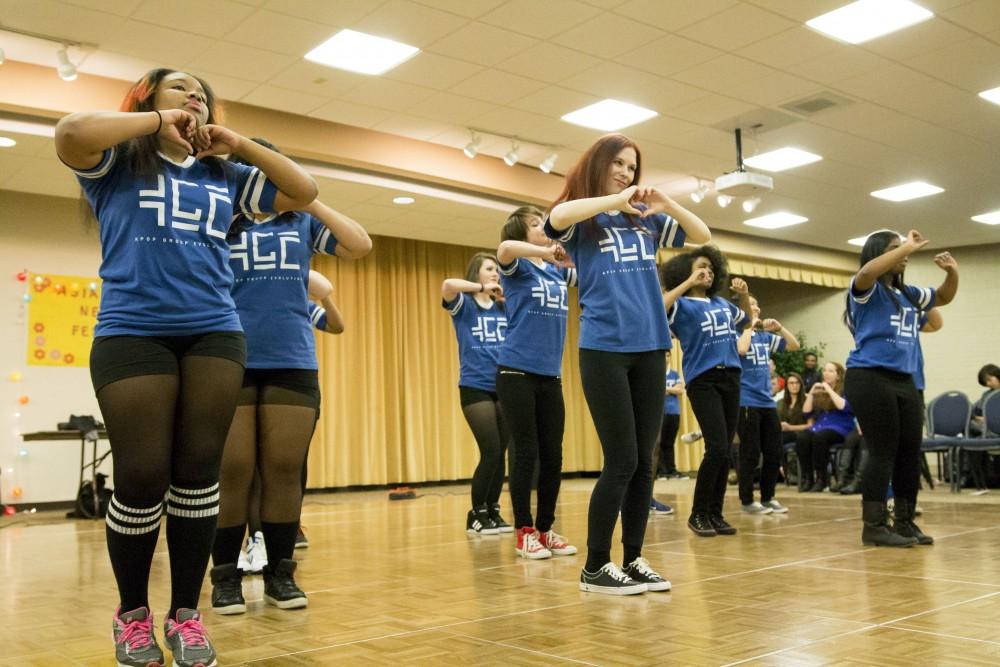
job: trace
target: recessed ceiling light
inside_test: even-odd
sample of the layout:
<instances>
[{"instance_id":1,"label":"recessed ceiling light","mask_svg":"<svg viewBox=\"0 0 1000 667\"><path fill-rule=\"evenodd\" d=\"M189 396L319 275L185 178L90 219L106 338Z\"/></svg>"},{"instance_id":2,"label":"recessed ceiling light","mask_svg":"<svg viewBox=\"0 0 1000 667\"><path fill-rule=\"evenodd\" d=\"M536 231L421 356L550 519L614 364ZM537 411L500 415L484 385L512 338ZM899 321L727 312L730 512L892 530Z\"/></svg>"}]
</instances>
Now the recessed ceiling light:
<instances>
[{"instance_id":1,"label":"recessed ceiling light","mask_svg":"<svg viewBox=\"0 0 1000 667\"><path fill-rule=\"evenodd\" d=\"M409 205L415 202L415 198L407 196L398 196L393 198L393 203L399 205Z\"/></svg>"},{"instance_id":2,"label":"recessed ceiling light","mask_svg":"<svg viewBox=\"0 0 1000 667\"><path fill-rule=\"evenodd\" d=\"M932 195L945 191L941 188L921 181L915 181L884 189L871 192L871 196L882 199L895 202L900 202Z\"/></svg>"},{"instance_id":3,"label":"recessed ceiling light","mask_svg":"<svg viewBox=\"0 0 1000 667\"><path fill-rule=\"evenodd\" d=\"M745 225L766 229L776 229L802 223L808 221L808 218L790 213L786 212L777 212L743 221Z\"/></svg>"},{"instance_id":4,"label":"recessed ceiling light","mask_svg":"<svg viewBox=\"0 0 1000 667\"><path fill-rule=\"evenodd\" d=\"M974 221L990 225L996 225L1000 224L1000 210L996 210L991 212L974 216L970 219Z\"/></svg>"},{"instance_id":5,"label":"recessed ceiling light","mask_svg":"<svg viewBox=\"0 0 1000 667\"><path fill-rule=\"evenodd\" d=\"M1000 87L999 87L981 92L977 94L982 98L995 104L1000 105Z\"/></svg>"},{"instance_id":6,"label":"recessed ceiling light","mask_svg":"<svg viewBox=\"0 0 1000 667\"><path fill-rule=\"evenodd\" d=\"M17 142L13 139L9 138L0 136L0 148L4 148L16 146Z\"/></svg>"},{"instance_id":7,"label":"recessed ceiling light","mask_svg":"<svg viewBox=\"0 0 1000 667\"><path fill-rule=\"evenodd\" d=\"M908 0L860 0L807 21L807 26L836 39L853 44L862 43L916 24L933 17L933 13Z\"/></svg>"},{"instance_id":8,"label":"recessed ceiling light","mask_svg":"<svg viewBox=\"0 0 1000 667\"><path fill-rule=\"evenodd\" d=\"M773 172L779 172L822 160L821 156L796 148L787 147L757 155L746 159L745 164L758 169Z\"/></svg>"},{"instance_id":9,"label":"recessed ceiling light","mask_svg":"<svg viewBox=\"0 0 1000 667\"><path fill-rule=\"evenodd\" d=\"M421 49L389 39L346 29L341 31L306 54L305 59L327 66L370 75L377 75L388 71L411 58Z\"/></svg>"},{"instance_id":10,"label":"recessed ceiling light","mask_svg":"<svg viewBox=\"0 0 1000 667\"><path fill-rule=\"evenodd\" d=\"M615 131L642 122L658 115L655 111L625 102L612 99L607 99L566 114L561 117L563 121L577 125L605 131Z\"/></svg>"}]
</instances>

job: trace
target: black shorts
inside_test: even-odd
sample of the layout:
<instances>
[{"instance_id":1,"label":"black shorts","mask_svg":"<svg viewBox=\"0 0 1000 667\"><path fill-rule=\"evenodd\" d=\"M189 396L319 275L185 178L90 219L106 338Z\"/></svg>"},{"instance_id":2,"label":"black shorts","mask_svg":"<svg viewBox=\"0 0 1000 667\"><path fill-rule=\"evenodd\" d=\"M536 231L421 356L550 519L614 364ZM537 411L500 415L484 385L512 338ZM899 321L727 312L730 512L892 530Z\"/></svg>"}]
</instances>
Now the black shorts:
<instances>
[{"instance_id":1,"label":"black shorts","mask_svg":"<svg viewBox=\"0 0 1000 667\"><path fill-rule=\"evenodd\" d=\"M202 334L183 336L145 336L127 335L103 336L94 339L90 356L90 370L95 393L108 384L127 378L146 375L180 375L180 360L187 356L204 356L228 359L242 366L246 364L246 342L243 332L210 332Z\"/></svg>"},{"instance_id":2,"label":"black shorts","mask_svg":"<svg viewBox=\"0 0 1000 667\"><path fill-rule=\"evenodd\" d=\"M312 408L319 411L320 405L320 393L317 370L305 369L246 369L239 398L238 405L255 405L259 404L282 405L294 405Z\"/></svg>"},{"instance_id":3,"label":"black shorts","mask_svg":"<svg viewBox=\"0 0 1000 667\"><path fill-rule=\"evenodd\" d=\"M471 387L459 386L460 394L460 401L463 408L472 404L484 401L491 401L495 403L498 401L497 393Z\"/></svg>"}]
</instances>

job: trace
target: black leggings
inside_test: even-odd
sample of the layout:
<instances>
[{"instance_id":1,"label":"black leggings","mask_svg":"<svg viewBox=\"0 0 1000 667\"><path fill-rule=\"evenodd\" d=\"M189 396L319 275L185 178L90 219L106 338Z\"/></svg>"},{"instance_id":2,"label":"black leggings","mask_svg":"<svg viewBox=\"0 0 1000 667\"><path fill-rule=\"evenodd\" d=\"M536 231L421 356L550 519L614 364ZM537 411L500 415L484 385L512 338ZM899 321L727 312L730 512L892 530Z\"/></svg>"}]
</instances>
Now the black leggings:
<instances>
[{"instance_id":1,"label":"black leggings","mask_svg":"<svg viewBox=\"0 0 1000 667\"><path fill-rule=\"evenodd\" d=\"M562 449L565 415L561 381L559 377L543 376L499 365L496 386L505 421L512 435L513 460L511 464L509 487L516 528L535 527L542 532L550 530L554 522L556 504L561 483ZM537 516L533 523L531 508L531 490L536 460L539 465L537 496Z\"/></svg>"},{"instance_id":2,"label":"black leggings","mask_svg":"<svg viewBox=\"0 0 1000 667\"><path fill-rule=\"evenodd\" d=\"M739 464L739 491L741 503L747 505L753 503L753 487L754 475L759 457L763 454L760 481L761 501L765 503L774 498L778 470L780 466L783 452L780 422L776 408L741 407L738 430L740 439Z\"/></svg>"},{"instance_id":3,"label":"black leggings","mask_svg":"<svg viewBox=\"0 0 1000 667\"><path fill-rule=\"evenodd\" d=\"M659 444L659 460L657 466L657 473L672 474L677 473L675 458L675 442L680 423L680 414L663 414Z\"/></svg>"},{"instance_id":4,"label":"black leggings","mask_svg":"<svg viewBox=\"0 0 1000 667\"><path fill-rule=\"evenodd\" d=\"M845 437L836 431L829 429L824 429L817 431L806 430L800 433L795 446L801 469L807 476L810 470L814 472L820 481L826 481L827 471L830 460L830 450L835 444L843 442Z\"/></svg>"},{"instance_id":5,"label":"black leggings","mask_svg":"<svg viewBox=\"0 0 1000 667\"><path fill-rule=\"evenodd\" d=\"M643 544L653 486L652 453L661 424L665 367L665 356L662 350L636 353L620 353L581 349L579 353L581 378L585 396L602 448L604 464L591 496L588 517L588 568L600 567L609 562L612 537L619 512L622 519L622 542L626 549L626 562L631 562L629 555L639 556Z\"/></svg>"},{"instance_id":6,"label":"black leggings","mask_svg":"<svg viewBox=\"0 0 1000 667\"><path fill-rule=\"evenodd\" d=\"M849 368L845 377L845 396L856 416L869 450L870 458L862 480L863 501L885 502L889 483L891 478L895 496L915 505L919 486L920 454L923 426L922 402L911 375L880 368Z\"/></svg>"},{"instance_id":7,"label":"black leggings","mask_svg":"<svg viewBox=\"0 0 1000 667\"><path fill-rule=\"evenodd\" d=\"M741 369L735 368L713 368L698 376L687 385L687 394L703 435L705 446L704 456L698 471L692 510L692 514L722 515L729 468L729 447L735 435L738 423Z\"/></svg>"},{"instance_id":8,"label":"black leggings","mask_svg":"<svg viewBox=\"0 0 1000 667\"><path fill-rule=\"evenodd\" d=\"M468 387L460 387L460 391L463 414L472 431L480 452L480 460L473 475L471 492L472 508L479 508L490 506L498 502L501 493L505 471L505 457L509 438L506 428L501 407L495 393Z\"/></svg>"}]
</instances>

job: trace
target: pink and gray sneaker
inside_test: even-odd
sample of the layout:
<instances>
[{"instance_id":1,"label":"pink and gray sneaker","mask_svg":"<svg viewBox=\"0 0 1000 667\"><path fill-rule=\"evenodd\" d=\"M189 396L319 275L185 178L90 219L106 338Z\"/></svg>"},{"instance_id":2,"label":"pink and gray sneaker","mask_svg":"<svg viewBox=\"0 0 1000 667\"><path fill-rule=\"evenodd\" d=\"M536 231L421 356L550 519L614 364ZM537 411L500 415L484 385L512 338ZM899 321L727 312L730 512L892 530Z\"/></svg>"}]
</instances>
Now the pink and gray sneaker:
<instances>
[{"instance_id":1,"label":"pink and gray sneaker","mask_svg":"<svg viewBox=\"0 0 1000 667\"><path fill-rule=\"evenodd\" d=\"M122 614L120 608L116 612L113 621L113 637L115 644L116 659L118 667L162 667L165 663L163 653L156 641L153 632L153 622L152 615L146 607L141 607Z\"/></svg>"},{"instance_id":2,"label":"pink and gray sneaker","mask_svg":"<svg viewBox=\"0 0 1000 667\"><path fill-rule=\"evenodd\" d=\"M176 612L175 618L167 619L164 628L165 640L173 658L172 667L216 667L217 663L215 650L209 640L202 623L200 614L197 610L180 608Z\"/></svg>"}]
</instances>

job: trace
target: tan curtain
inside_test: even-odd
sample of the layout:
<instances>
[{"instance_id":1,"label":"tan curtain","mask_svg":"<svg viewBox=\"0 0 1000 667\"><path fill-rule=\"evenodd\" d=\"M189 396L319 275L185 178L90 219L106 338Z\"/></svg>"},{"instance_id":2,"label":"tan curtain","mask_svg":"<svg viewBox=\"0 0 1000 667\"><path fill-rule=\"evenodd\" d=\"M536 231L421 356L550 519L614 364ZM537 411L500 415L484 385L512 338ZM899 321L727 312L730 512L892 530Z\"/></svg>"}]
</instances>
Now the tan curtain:
<instances>
[{"instance_id":1,"label":"tan curtain","mask_svg":"<svg viewBox=\"0 0 1000 667\"><path fill-rule=\"evenodd\" d=\"M843 289L849 287L853 272L760 257L755 257L733 253L726 253L731 274L750 278L755 277L826 287ZM662 262L684 250L661 249L657 260Z\"/></svg>"}]
</instances>

